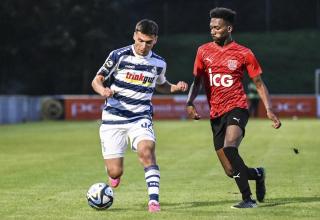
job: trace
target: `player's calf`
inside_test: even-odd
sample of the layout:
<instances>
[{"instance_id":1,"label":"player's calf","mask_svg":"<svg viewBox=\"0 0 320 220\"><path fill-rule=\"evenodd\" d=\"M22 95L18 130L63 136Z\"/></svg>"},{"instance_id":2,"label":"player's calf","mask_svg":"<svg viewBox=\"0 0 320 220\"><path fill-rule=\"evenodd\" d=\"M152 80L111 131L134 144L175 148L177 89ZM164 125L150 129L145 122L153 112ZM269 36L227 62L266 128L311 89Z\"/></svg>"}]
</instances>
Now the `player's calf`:
<instances>
[{"instance_id":1,"label":"player's calf","mask_svg":"<svg viewBox=\"0 0 320 220\"><path fill-rule=\"evenodd\" d=\"M266 191L265 183L266 173L264 168L260 167L256 169L258 174L258 179L256 181L256 195L257 199L259 202L263 202L265 197Z\"/></svg>"}]
</instances>

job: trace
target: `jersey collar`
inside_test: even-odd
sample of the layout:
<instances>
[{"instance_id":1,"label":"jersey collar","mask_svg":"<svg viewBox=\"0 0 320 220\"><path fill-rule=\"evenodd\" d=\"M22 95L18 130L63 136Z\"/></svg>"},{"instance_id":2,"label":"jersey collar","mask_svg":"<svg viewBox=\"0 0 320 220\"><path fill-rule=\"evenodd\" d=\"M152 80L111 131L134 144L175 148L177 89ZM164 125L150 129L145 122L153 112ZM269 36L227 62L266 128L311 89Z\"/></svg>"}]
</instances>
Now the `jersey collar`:
<instances>
[{"instance_id":1,"label":"jersey collar","mask_svg":"<svg viewBox=\"0 0 320 220\"><path fill-rule=\"evenodd\" d=\"M212 42L213 47L218 48L220 50L226 50L232 46L233 44L234 46L235 41L231 41L229 44L222 46L220 46L214 42Z\"/></svg>"}]
</instances>

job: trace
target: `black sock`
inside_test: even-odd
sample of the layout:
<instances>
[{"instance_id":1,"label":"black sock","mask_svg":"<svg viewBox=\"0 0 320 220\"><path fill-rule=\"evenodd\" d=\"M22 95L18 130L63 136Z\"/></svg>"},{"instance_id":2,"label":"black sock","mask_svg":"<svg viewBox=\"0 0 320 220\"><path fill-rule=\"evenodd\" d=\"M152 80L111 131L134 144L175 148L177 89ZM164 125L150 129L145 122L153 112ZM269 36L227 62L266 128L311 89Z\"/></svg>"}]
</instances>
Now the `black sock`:
<instances>
[{"instance_id":1,"label":"black sock","mask_svg":"<svg viewBox=\"0 0 320 220\"><path fill-rule=\"evenodd\" d=\"M248 181L248 169L247 167L240 156L238 152L238 149L234 147L227 147L223 148L224 152L230 163L232 167L234 172L233 177L235 180L242 195L243 200L252 198L251 197L251 192L250 187Z\"/></svg>"},{"instance_id":2,"label":"black sock","mask_svg":"<svg viewBox=\"0 0 320 220\"><path fill-rule=\"evenodd\" d=\"M251 180L258 180L260 177L259 173L258 175L258 170L255 168L247 168L248 175L248 179Z\"/></svg>"}]
</instances>

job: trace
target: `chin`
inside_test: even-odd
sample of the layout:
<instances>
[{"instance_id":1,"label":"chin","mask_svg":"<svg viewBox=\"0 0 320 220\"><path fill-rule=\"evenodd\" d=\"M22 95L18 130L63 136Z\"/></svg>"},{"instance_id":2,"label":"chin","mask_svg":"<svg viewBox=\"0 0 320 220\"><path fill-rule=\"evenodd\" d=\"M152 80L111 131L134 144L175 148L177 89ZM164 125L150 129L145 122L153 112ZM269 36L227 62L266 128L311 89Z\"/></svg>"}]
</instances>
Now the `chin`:
<instances>
[{"instance_id":1,"label":"chin","mask_svg":"<svg viewBox=\"0 0 320 220\"><path fill-rule=\"evenodd\" d=\"M146 56L148 54L144 52L138 52L137 54L141 56Z\"/></svg>"},{"instance_id":2,"label":"chin","mask_svg":"<svg viewBox=\"0 0 320 220\"><path fill-rule=\"evenodd\" d=\"M216 37L213 41L218 44L221 45L225 42L225 39L217 38Z\"/></svg>"},{"instance_id":3,"label":"chin","mask_svg":"<svg viewBox=\"0 0 320 220\"><path fill-rule=\"evenodd\" d=\"M212 37L213 41L216 42L220 42L221 40L221 39L216 37Z\"/></svg>"}]
</instances>

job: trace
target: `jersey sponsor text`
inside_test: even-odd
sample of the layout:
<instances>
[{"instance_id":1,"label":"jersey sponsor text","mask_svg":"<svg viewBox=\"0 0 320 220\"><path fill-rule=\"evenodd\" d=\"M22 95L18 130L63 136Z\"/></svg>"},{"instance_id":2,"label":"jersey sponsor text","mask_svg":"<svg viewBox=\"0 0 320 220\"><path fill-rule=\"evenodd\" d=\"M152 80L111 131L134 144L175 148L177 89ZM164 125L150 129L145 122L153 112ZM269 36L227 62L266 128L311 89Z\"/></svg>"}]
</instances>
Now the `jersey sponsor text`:
<instances>
[{"instance_id":1,"label":"jersey sponsor text","mask_svg":"<svg viewBox=\"0 0 320 220\"><path fill-rule=\"evenodd\" d=\"M143 73L137 74L132 73L128 72L127 72L126 76L126 80L127 78L129 82L136 82L134 81L141 82L143 84L152 84L155 78L156 77L148 77L143 75Z\"/></svg>"}]
</instances>

